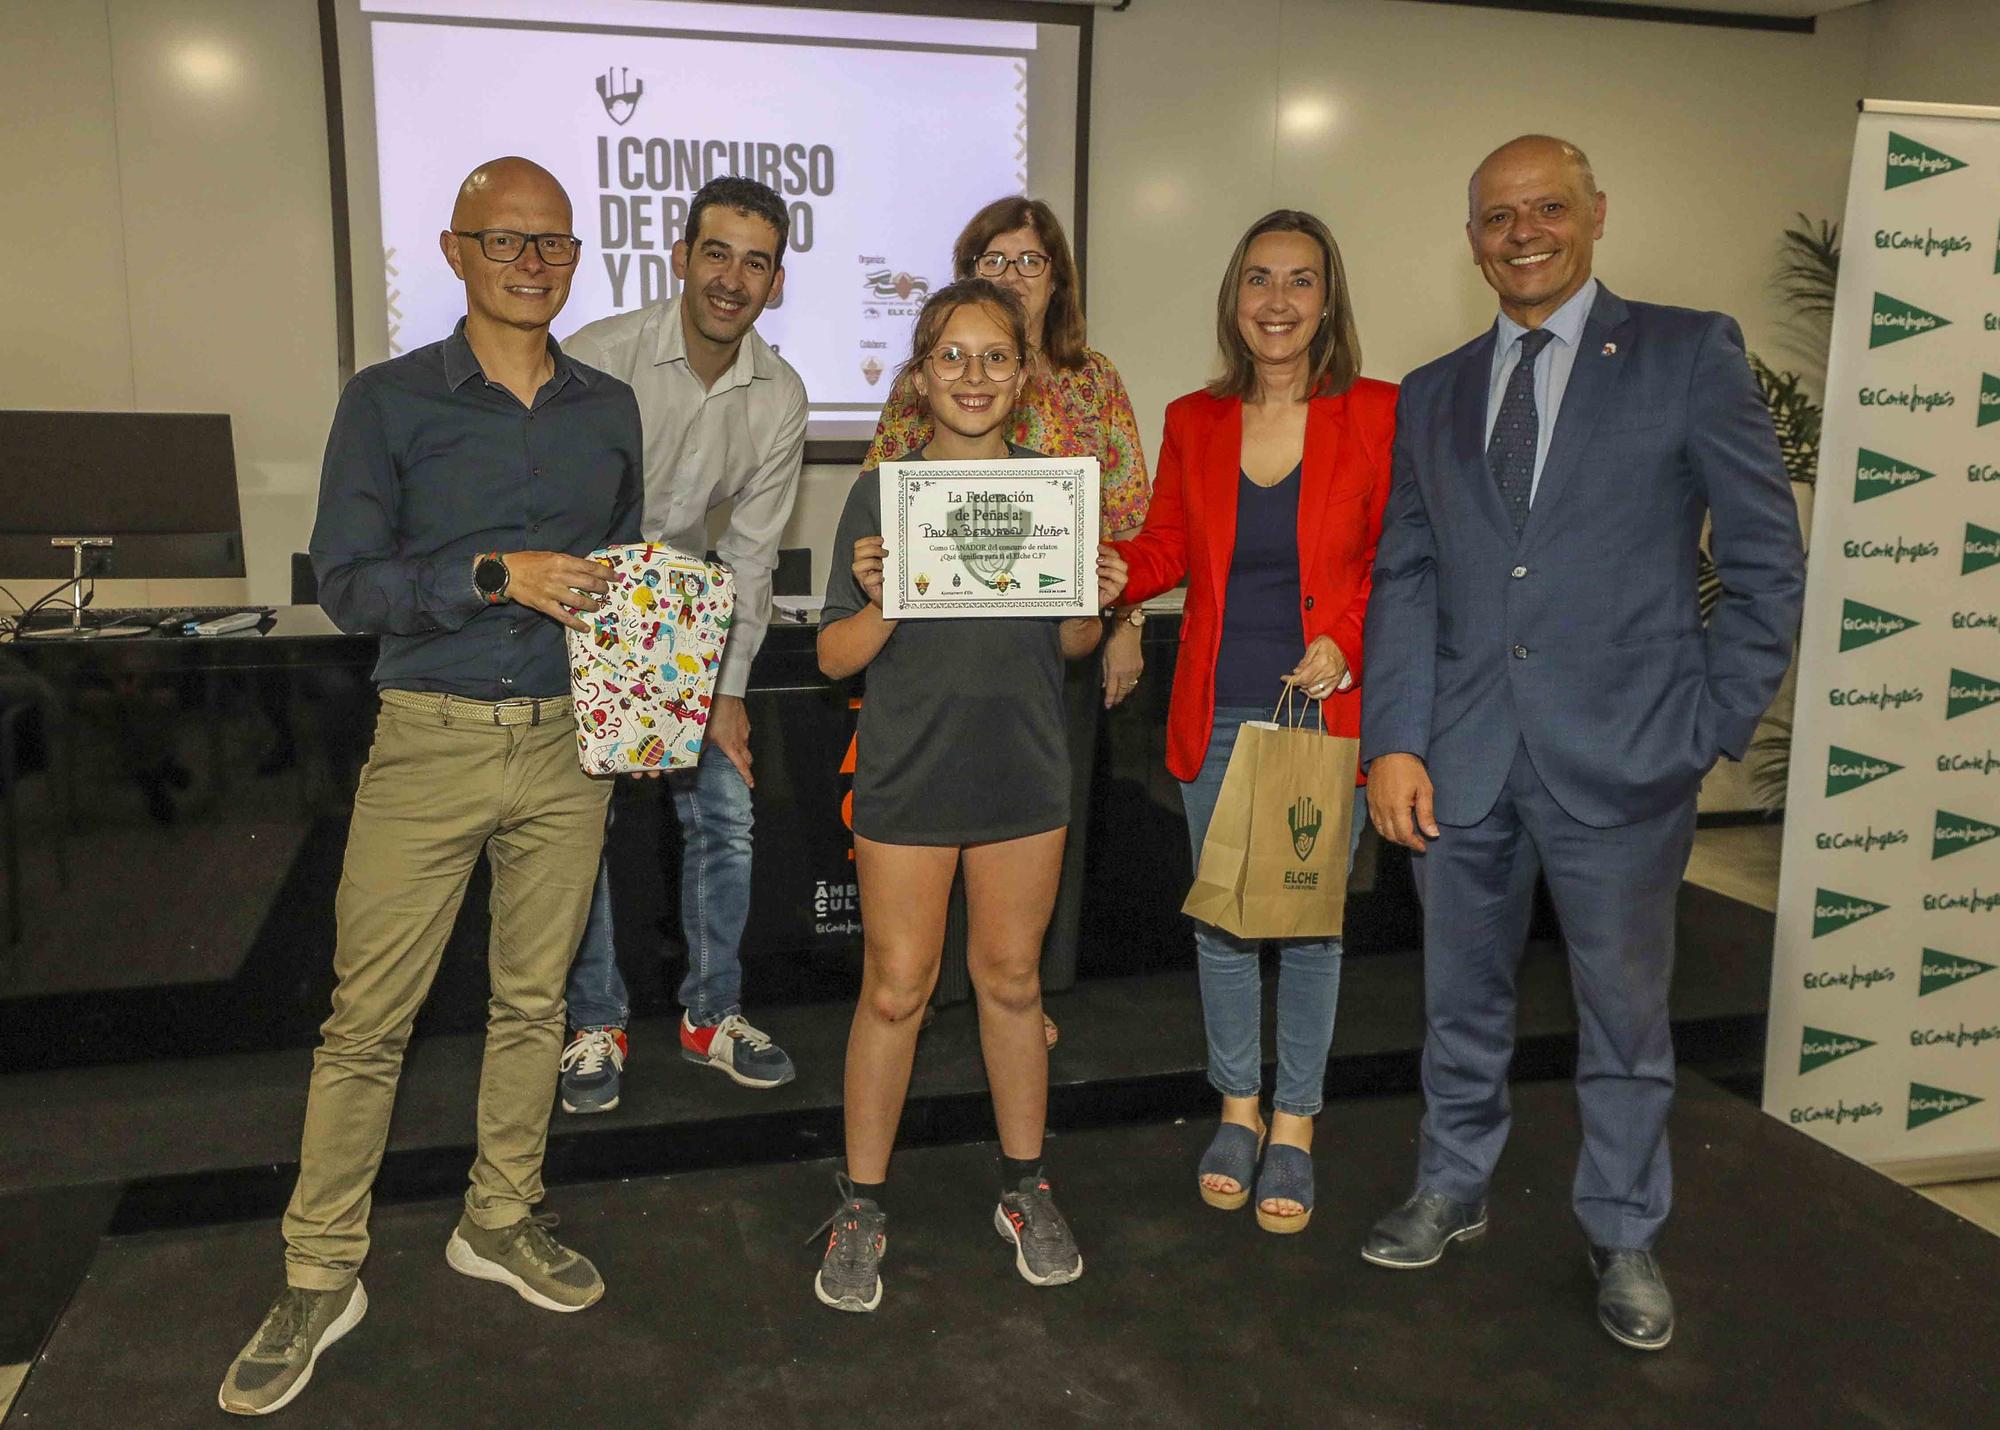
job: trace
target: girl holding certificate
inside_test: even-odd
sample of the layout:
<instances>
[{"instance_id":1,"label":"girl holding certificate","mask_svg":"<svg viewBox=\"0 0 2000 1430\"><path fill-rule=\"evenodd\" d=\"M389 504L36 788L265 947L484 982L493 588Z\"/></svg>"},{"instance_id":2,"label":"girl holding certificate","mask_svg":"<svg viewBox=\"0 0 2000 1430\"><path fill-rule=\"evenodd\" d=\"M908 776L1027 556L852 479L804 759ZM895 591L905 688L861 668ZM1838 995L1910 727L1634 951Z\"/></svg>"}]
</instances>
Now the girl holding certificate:
<instances>
[{"instance_id":1,"label":"girl holding certificate","mask_svg":"<svg viewBox=\"0 0 2000 1430\"><path fill-rule=\"evenodd\" d=\"M1137 534L1144 519L1149 491L1145 458L1132 405L1117 369L1105 354L1089 346L1079 273L1061 223L1047 202L1017 194L989 202L971 217L953 245L954 277L985 277L1016 295L1024 306L1029 347L1024 382L1003 434L1015 445L1053 458L1094 457L1099 461L1101 531L1111 541ZM1065 992L1075 984L1081 954L1081 913L1091 774L1102 713L1133 695L1142 674L1142 611L1133 606L1115 613L1102 643L1100 668L1078 661L1066 671L1065 705L1072 774L1070 822L1056 904L1043 944L1042 983L1045 995ZM893 385L863 467L904 459L930 442L936 431L928 404L907 374ZM933 1008L970 998L963 898L955 895L947 922L946 950ZM1058 1041L1058 1030L1045 1005L1045 1032L1050 1048Z\"/></svg>"},{"instance_id":2,"label":"girl holding certificate","mask_svg":"<svg viewBox=\"0 0 2000 1430\"><path fill-rule=\"evenodd\" d=\"M1119 547L1131 565L1128 599L1143 600L1189 578L1168 722L1168 768L1180 780L1196 865L1241 723L1269 719L1286 684L1320 703L1329 733L1354 737L1359 731L1363 624L1389 483L1397 389L1361 376L1358 340L1340 252L1325 225L1311 214L1281 209L1254 223L1239 242L1220 285L1216 321L1223 376L1169 405L1151 508L1142 533ZM1198 1169L1198 1191L1207 1204L1230 1211L1246 1204L1254 1178L1259 1224L1274 1233L1304 1230L1313 1205L1312 1120L1320 1109L1344 952L1339 938L1281 941L1276 1030L1277 1076L1269 1128L1262 1113L1259 945L1197 921L1195 929L1211 1084L1221 1096L1220 1126ZM1353 831L1339 831L1352 841L1367 810L1357 799Z\"/></svg>"},{"instance_id":3,"label":"girl holding certificate","mask_svg":"<svg viewBox=\"0 0 2000 1430\"><path fill-rule=\"evenodd\" d=\"M852 820L865 941L864 977L848 1043L845 1076L846 1174L815 1290L820 1302L843 1311L873 1311L882 1300L880 1265L886 1245L885 1183L923 1011L938 974L952 879L963 868L969 907L971 973L1003 1157L994 1227L1012 1244L1019 1273L1034 1285L1057 1285L1079 1277L1083 1262L1041 1167L1048 1078L1037 963L1058 880L1069 812L1070 772L1063 725L1063 662L1091 654L1102 632L1099 618L959 618L889 621L882 610L885 548L881 476L869 469L856 480L841 516L818 642L819 666L836 681L867 670L867 695L859 716ZM979 462L1036 455L1005 440L1028 349L1025 316L1018 298L988 281L973 278L938 290L920 312L905 375L929 408L935 432L913 460ZM1097 563L1099 604L1109 605L1124 587L1124 563L1105 545Z\"/></svg>"}]
</instances>

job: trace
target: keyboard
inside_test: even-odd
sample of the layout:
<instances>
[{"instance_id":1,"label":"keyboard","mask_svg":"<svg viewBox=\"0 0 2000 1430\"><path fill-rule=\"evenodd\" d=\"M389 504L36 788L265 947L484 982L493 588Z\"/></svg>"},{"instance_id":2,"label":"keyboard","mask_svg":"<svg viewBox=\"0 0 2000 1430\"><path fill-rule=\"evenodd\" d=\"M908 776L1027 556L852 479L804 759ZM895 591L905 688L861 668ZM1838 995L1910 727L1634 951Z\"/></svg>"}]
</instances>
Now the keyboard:
<instances>
[{"instance_id":1,"label":"keyboard","mask_svg":"<svg viewBox=\"0 0 2000 1430\"><path fill-rule=\"evenodd\" d=\"M180 623L213 619L241 611L267 608L237 604L233 605L183 606L152 608L129 608L86 606L83 612L83 626L136 625L153 627L169 621ZM25 622L16 617L16 631L38 631L67 628L71 623L71 609L66 605L50 605L37 610Z\"/></svg>"}]
</instances>

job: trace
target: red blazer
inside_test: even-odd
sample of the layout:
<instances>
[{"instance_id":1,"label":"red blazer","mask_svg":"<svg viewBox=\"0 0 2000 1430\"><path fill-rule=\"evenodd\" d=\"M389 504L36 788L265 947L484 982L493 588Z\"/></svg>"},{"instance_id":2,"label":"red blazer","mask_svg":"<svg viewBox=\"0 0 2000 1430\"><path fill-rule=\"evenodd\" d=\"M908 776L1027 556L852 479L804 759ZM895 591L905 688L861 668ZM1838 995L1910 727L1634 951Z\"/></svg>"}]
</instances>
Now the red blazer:
<instances>
[{"instance_id":1,"label":"red blazer","mask_svg":"<svg viewBox=\"0 0 2000 1430\"><path fill-rule=\"evenodd\" d=\"M1131 571L1123 602L1143 601L1189 579L1168 722L1167 769L1184 782L1197 777L1214 723L1214 683L1228 576L1234 552L1242 434L1241 401L1197 391L1169 404L1148 517L1140 534L1117 545ZM1359 736L1363 628L1375 555L1390 483L1397 387L1364 377L1341 395L1310 400L1304 441L1298 529L1302 646L1319 636L1330 636L1346 657L1354 684L1324 702L1331 734Z\"/></svg>"}]
</instances>

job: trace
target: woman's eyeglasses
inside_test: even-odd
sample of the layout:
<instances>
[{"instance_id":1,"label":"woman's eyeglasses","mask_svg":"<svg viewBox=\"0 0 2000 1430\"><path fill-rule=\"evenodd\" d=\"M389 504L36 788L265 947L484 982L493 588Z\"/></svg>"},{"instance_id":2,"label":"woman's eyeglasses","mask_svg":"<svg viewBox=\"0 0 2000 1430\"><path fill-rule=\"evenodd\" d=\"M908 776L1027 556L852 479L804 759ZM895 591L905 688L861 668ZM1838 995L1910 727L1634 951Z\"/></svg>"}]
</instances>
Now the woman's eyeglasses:
<instances>
[{"instance_id":1,"label":"woman's eyeglasses","mask_svg":"<svg viewBox=\"0 0 2000 1430\"><path fill-rule=\"evenodd\" d=\"M988 251L977 256L973 265L976 275L988 278L999 278L1011 266L1024 277L1033 278L1045 272L1052 261L1048 254L1030 250L1012 258L998 251Z\"/></svg>"}]
</instances>

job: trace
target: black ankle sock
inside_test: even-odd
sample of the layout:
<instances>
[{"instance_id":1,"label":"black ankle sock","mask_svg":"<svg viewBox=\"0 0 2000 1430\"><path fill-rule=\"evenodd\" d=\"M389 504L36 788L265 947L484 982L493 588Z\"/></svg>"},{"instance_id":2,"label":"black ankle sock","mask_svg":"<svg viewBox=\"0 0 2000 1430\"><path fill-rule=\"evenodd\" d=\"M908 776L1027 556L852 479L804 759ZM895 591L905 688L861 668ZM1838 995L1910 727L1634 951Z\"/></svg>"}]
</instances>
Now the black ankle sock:
<instances>
[{"instance_id":1,"label":"black ankle sock","mask_svg":"<svg viewBox=\"0 0 2000 1430\"><path fill-rule=\"evenodd\" d=\"M852 1194L855 1199L871 1201L875 1204L878 1210L883 1209L886 1186L886 1180L873 1183L863 1183L849 1179L853 1190Z\"/></svg>"},{"instance_id":2,"label":"black ankle sock","mask_svg":"<svg viewBox=\"0 0 2000 1430\"><path fill-rule=\"evenodd\" d=\"M1019 1159L1008 1157L1004 1153L1000 1156L1002 1193L1016 1191L1024 1178L1040 1178L1042 1171L1042 1160L1039 1155L1032 1159Z\"/></svg>"}]
</instances>

